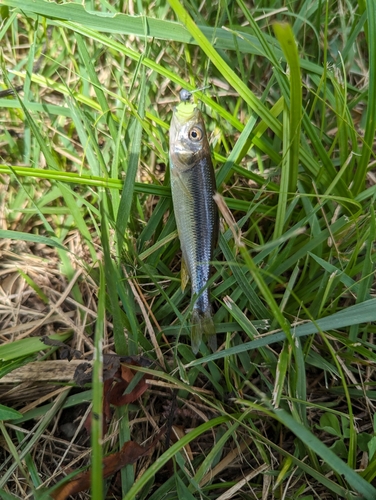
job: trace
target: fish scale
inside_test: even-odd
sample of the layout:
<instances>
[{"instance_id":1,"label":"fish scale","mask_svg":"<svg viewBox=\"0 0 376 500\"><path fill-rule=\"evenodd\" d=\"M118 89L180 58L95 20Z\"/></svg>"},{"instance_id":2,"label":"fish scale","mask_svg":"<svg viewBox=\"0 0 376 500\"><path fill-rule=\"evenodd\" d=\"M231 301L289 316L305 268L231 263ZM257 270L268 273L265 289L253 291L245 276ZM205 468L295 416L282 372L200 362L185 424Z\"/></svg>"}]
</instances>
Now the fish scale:
<instances>
[{"instance_id":1,"label":"fish scale","mask_svg":"<svg viewBox=\"0 0 376 500\"><path fill-rule=\"evenodd\" d=\"M170 150L171 186L175 216L182 250L183 258L191 280L192 294L194 301L191 321L192 325L192 350L197 353L203 335L208 336L210 347L215 348L215 329L211 314L209 291L207 286L210 275L210 262L212 261L214 244L217 239L218 229L218 212L213 197L215 193L215 178L202 114L195 105L187 102L181 102L174 111L170 129Z\"/></svg>"}]
</instances>

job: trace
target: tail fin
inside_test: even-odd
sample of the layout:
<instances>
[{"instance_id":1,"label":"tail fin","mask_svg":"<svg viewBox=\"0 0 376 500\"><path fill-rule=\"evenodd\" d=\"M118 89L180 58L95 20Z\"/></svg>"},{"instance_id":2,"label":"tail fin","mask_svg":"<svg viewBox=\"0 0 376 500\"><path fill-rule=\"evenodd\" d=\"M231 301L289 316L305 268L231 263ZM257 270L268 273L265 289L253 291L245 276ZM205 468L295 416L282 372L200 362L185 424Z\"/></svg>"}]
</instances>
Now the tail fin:
<instances>
[{"instance_id":1,"label":"tail fin","mask_svg":"<svg viewBox=\"0 0 376 500\"><path fill-rule=\"evenodd\" d=\"M203 312L201 312L196 309L194 309L192 313L191 322L192 326L191 333L191 344L193 353L197 354L203 337L207 337L210 348L214 351L217 349L217 342L216 338L215 327L211 313L210 309Z\"/></svg>"}]
</instances>

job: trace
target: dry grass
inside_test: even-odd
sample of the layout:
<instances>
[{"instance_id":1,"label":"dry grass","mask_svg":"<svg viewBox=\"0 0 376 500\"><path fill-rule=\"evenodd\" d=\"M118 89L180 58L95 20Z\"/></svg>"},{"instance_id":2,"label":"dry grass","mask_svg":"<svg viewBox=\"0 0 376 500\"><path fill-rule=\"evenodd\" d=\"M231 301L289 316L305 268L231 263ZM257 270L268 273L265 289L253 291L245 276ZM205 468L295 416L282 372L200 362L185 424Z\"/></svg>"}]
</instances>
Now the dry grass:
<instances>
[{"instance_id":1,"label":"dry grass","mask_svg":"<svg viewBox=\"0 0 376 500\"><path fill-rule=\"evenodd\" d=\"M372 128L376 26L369 13L367 33L361 20L362 5L353 2L310 5L261 2L250 19L241 0L224 5L190 3L187 9L209 39L223 50L209 48L186 19L186 29L166 22L175 15L164 2L149 5L147 14L162 25L147 20L151 36L146 44L135 23L146 21L135 3L94 3L98 11L121 10L136 17L97 16L78 5L6 0L0 8L3 86L22 86L22 93L0 96L0 404L0 499L65 499L53 486L93 466L92 491L77 492L72 498L143 500L177 499L252 500L374 499L376 492L375 294L375 145ZM170 115L181 85L198 87L210 80L210 92L198 94L204 104L223 210L222 231L215 257L212 292L219 349L212 355L204 344L197 359L191 352L189 341L190 297L180 291L180 252L170 198L167 133ZM290 102L294 69L286 72L284 57L272 33L273 20L289 20L294 26L300 59L302 103ZM95 485L102 472L101 458L116 458L127 441L143 446L136 458L125 457L124 467ZM297 173L297 180L290 190L285 187ZM298 135L288 127L299 122ZM178 2L170 2L179 17ZM370 14L376 4L366 1ZM295 158L292 144L299 138Z\"/></svg>"}]
</instances>

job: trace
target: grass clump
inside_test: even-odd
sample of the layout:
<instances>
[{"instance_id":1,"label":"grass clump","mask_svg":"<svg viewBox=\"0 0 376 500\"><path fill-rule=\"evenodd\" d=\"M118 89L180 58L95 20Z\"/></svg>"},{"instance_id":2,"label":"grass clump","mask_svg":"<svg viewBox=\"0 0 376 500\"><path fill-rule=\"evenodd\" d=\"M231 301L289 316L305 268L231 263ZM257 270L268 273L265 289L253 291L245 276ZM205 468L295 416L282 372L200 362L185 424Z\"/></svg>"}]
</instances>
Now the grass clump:
<instances>
[{"instance_id":1,"label":"grass clump","mask_svg":"<svg viewBox=\"0 0 376 500\"><path fill-rule=\"evenodd\" d=\"M374 146L376 119L376 6L373 0L346 3L262 2L252 10L241 0L229 3L161 2L146 7L126 2L57 3L42 1L3 0L0 10L1 70L3 93L0 98L1 245L0 430L0 496L7 498L67 498L70 494L92 499L252 499L376 498L374 344L375 191ZM180 254L170 192L168 161L168 126L181 87L191 90L208 84L211 90L195 93L204 111L215 164L222 228L213 264L212 295L219 349L213 354L203 344L197 357L191 352L189 337L190 296L180 288Z\"/></svg>"}]
</instances>

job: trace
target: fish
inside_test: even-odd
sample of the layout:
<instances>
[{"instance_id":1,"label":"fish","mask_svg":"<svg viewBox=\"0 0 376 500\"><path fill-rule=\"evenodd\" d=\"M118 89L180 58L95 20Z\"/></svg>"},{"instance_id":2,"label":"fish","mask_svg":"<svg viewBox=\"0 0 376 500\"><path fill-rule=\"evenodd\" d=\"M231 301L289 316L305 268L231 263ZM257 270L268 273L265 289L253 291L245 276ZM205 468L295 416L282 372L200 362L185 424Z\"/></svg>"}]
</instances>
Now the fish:
<instances>
[{"instance_id":1,"label":"fish","mask_svg":"<svg viewBox=\"0 0 376 500\"><path fill-rule=\"evenodd\" d=\"M193 353L197 354L203 337L207 338L210 347L215 352L217 343L211 307L208 283L210 276L214 248L218 238L219 222L217 206L213 198L216 192L215 176L203 116L196 104L189 102L189 97L181 95L181 102L174 109L170 125L169 142L170 170L171 186L173 205L182 254L182 272L185 268L190 278L193 303L191 321L191 345Z\"/></svg>"}]
</instances>

